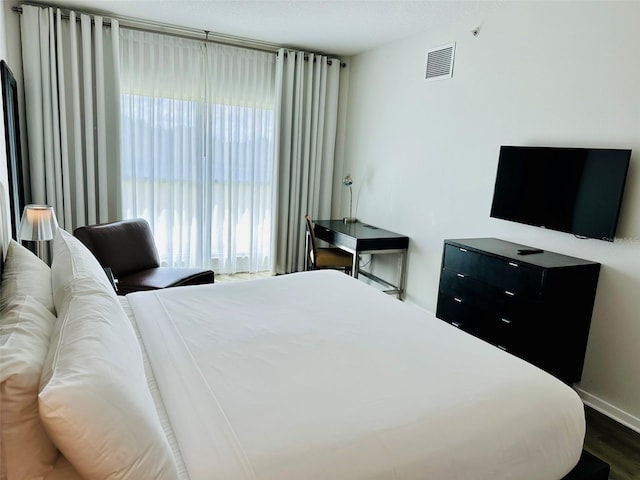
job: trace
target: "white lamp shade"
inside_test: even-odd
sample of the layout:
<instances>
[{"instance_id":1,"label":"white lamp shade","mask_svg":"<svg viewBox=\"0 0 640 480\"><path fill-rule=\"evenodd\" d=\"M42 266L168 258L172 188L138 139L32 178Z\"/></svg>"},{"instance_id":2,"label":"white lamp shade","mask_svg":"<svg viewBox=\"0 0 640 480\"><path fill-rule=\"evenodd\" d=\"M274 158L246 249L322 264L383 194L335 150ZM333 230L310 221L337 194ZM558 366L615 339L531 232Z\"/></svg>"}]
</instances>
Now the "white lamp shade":
<instances>
[{"instance_id":1,"label":"white lamp shade","mask_svg":"<svg viewBox=\"0 0 640 480\"><path fill-rule=\"evenodd\" d=\"M58 225L56 217L52 207L47 205L32 205L26 205L23 212L19 229L18 238L22 240L33 241L43 241L52 240L57 229Z\"/></svg>"}]
</instances>

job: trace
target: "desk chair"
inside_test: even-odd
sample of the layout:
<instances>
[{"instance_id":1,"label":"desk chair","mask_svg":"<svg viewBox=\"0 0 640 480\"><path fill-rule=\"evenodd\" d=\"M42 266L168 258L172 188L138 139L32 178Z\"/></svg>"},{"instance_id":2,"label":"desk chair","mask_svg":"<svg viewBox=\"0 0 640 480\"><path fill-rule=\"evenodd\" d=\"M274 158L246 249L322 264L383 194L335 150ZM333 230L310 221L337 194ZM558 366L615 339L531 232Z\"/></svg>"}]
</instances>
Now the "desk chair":
<instances>
[{"instance_id":1,"label":"desk chair","mask_svg":"<svg viewBox=\"0 0 640 480\"><path fill-rule=\"evenodd\" d=\"M353 257L350 253L335 247L319 248L316 245L316 241L313 222L310 216L305 215L307 240L305 270L326 269L337 269L342 270L346 273L350 274L353 263Z\"/></svg>"},{"instance_id":2,"label":"desk chair","mask_svg":"<svg viewBox=\"0 0 640 480\"><path fill-rule=\"evenodd\" d=\"M205 269L193 268L161 267L157 250L149 224L143 219L133 219L103 224L81 227L74 230L74 234L95 256L103 268L110 268L117 281L118 294L123 295L135 291L152 290L178 286L214 283L214 271Z\"/></svg>"}]
</instances>

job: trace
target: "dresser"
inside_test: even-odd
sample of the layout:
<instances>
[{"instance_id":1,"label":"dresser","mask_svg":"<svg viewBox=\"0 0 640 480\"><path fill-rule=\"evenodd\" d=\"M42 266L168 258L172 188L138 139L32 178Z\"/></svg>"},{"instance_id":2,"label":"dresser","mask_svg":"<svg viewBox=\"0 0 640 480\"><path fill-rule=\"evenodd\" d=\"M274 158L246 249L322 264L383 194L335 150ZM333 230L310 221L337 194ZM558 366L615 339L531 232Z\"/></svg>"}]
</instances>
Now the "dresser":
<instances>
[{"instance_id":1,"label":"dresser","mask_svg":"<svg viewBox=\"0 0 640 480\"><path fill-rule=\"evenodd\" d=\"M541 368L569 384L580 381L598 279L600 264L547 251L528 255L519 254L518 250L525 250L529 247L493 238L477 238L473 239L445 240L437 304L437 317Z\"/></svg>"}]
</instances>

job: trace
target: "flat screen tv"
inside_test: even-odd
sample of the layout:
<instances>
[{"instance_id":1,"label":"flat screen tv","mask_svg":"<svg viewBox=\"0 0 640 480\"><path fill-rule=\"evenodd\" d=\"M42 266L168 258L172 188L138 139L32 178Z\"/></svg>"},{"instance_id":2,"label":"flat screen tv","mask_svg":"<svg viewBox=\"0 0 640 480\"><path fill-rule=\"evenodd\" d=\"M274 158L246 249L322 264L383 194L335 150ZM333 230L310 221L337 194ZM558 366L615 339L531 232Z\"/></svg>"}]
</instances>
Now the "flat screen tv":
<instances>
[{"instance_id":1,"label":"flat screen tv","mask_svg":"<svg viewBox=\"0 0 640 480\"><path fill-rule=\"evenodd\" d=\"M631 150L617 149L557 148L545 147L501 146L491 212L492 217L569 233L582 237L614 241L630 158Z\"/></svg>"}]
</instances>

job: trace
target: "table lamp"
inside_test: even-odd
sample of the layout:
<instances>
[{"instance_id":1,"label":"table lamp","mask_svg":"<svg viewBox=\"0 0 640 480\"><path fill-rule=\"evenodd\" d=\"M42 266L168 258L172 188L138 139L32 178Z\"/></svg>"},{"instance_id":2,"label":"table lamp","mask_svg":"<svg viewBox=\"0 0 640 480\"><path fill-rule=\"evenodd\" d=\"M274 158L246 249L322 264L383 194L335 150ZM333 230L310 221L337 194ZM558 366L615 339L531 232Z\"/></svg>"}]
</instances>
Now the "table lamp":
<instances>
[{"instance_id":1,"label":"table lamp","mask_svg":"<svg viewBox=\"0 0 640 480\"><path fill-rule=\"evenodd\" d=\"M52 240L57 229L58 225L56 217L52 207L47 205L39 205L31 204L25 206L20 223L18 237L20 240L33 241L36 243L36 254L41 260L45 261L45 242Z\"/></svg>"},{"instance_id":2,"label":"table lamp","mask_svg":"<svg viewBox=\"0 0 640 480\"><path fill-rule=\"evenodd\" d=\"M344 179L343 181L343 185L349 187L350 196L349 211L349 216L343 218L343 222L346 223L354 223L358 220L352 216L352 187L353 181L351 175L352 174L347 174Z\"/></svg>"}]
</instances>

